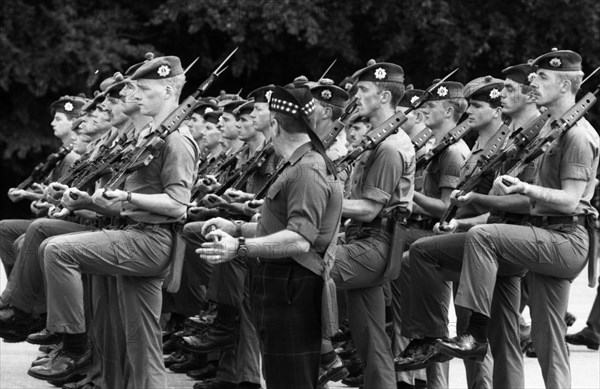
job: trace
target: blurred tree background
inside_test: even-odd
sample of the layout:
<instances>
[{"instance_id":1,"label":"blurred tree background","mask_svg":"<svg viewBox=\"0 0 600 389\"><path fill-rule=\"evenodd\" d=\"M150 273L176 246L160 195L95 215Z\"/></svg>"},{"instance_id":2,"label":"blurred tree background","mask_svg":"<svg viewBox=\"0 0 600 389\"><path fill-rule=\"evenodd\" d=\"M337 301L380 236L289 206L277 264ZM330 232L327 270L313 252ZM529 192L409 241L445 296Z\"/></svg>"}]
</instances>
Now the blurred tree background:
<instances>
[{"instance_id":1,"label":"blurred tree background","mask_svg":"<svg viewBox=\"0 0 600 389\"><path fill-rule=\"evenodd\" d=\"M0 167L2 174L0 218L27 216L28 204L11 204L4 193L26 177L36 163L59 146L50 127L49 104L62 95L84 93L89 97L102 79L141 60L147 51L180 56L184 67L198 57L199 61L189 73L184 95L190 94L234 46L241 48L211 92L216 95L221 88L233 93L242 88L244 96L256 87L270 83L283 84L302 74L315 79L337 58L337 62L328 75L337 82L365 64L369 58L398 63L404 67L407 82L423 89L455 67L461 67L455 79L462 82L487 74L498 76L504 67L534 58L554 47L571 49L582 54L586 74L600 65L600 2L593 0L506 0L502 1L400 0L148 0L141 2L118 0L3 0L0 9ZM600 128L599 109L596 105L590 115L595 128ZM590 91L599 82L597 77L583 88Z\"/></svg>"}]
</instances>

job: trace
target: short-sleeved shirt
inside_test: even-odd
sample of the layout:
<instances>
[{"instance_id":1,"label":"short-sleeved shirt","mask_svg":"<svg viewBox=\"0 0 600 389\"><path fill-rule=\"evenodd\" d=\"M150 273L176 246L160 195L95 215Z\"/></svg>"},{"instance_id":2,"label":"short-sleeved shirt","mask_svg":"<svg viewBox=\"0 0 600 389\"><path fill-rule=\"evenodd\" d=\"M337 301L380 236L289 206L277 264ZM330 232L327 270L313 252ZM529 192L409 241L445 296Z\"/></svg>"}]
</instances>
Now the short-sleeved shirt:
<instances>
[{"instance_id":1,"label":"short-sleeved shirt","mask_svg":"<svg viewBox=\"0 0 600 389\"><path fill-rule=\"evenodd\" d=\"M594 193L599 157L600 140L595 130L586 119L582 118L571 128L551 143L543 155L539 157L536 167L536 173L535 184L548 188L557 189L562 189L561 180L571 180L586 181L586 186L573 215L592 213L597 215L597 211L592 207L591 202ZM560 215L557 211L543 203L532 199L530 203L530 214L544 216ZM540 132L541 137L546 135L551 128L549 122Z\"/></svg>"},{"instance_id":2,"label":"short-sleeved shirt","mask_svg":"<svg viewBox=\"0 0 600 389\"><path fill-rule=\"evenodd\" d=\"M187 205L190 199L198 152L198 148L188 130L182 128L170 134L165 138L165 142L158 155L153 158L148 165L140 168L127 177L125 184L125 190L136 193L151 194L158 194L165 193L179 203ZM136 207L132 203L123 202L121 215L126 216L135 221L153 224L170 223L178 221L179 219L153 213Z\"/></svg>"},{"instance_id":3,"label":"short-sleeved shirt","mask_svg":"<svg viewBox=\"0 0 600 389\"><path fill-rule=\"evenodd\" d=\"M310 244L313 251L319 254L323 254L334 237L341 217L342 201L343 196L341 185L337 179L327 173L325 161L321 154L315 151L311 143L306 143L295 150L289 160L288 165L270 187L261 208L261 218L258 224L257 231L257 237L266 236L284 230L294 231L306 239ZM322 269L315 267L306 262L297 262L317 274L321 274Z\"/></svg>"},{"instance_id":4,"label":"short-sleeved shirt","mask_svg":"<svg viewBox=\"0 0 600 389\"><path fill-rule=\"evenodd\" d=\"M398 207L401 213L408 214L412 211L412 206L414 191L415 155L414 148L407 134L403 130L389 136L373 150L365 152L357 159L350 176L350 199L368 199L384 206L379 216L386 217L394 208Z\"/></svg>"},{"instance_id":5,"label":"short-sleeved shirt","mask_svg":"<svg viewBox=\"0 0 600 389\"><path fill-rule=\"evenodd\" d=\"M424 172L422 193L429 197L440 199L441 195L442 189L456 189L460 181L461 171L470 153L470 151L466 143L462 139L457 142L449 146L428 164Z\"/></svg>"}]
</instances>

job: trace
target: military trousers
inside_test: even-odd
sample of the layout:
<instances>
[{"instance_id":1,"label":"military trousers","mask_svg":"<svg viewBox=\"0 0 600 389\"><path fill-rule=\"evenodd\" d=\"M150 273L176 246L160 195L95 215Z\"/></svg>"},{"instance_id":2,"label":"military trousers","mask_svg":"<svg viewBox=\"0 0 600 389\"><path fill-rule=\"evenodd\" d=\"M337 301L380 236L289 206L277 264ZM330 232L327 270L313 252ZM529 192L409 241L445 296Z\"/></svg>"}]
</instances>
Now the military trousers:
<instances>
[{"instance_id":1,"label":"military trousers","mask_svg":"<svg viewBox=\"0 0 600 389\"><path fill-rule=\"evenodd\" d=\"M83 287L81 279L81 273L97 275L111 274L118 277L118 291L120 316L125 330L127 361L131 371L128 386L138 388L166 388L166 378L162 352L162 338L159 320L162 302L162 284L169 263L172 241L172 229L167 225L132 225L123 230L107 230L58 236L47 241L44 253L44 266L47 284L48 312L47 329L57 333L85 333L85 321L83 305Z\"/></svg>"},{"instance_id":2,"label":"military trousers","mask_svg":"<svg viewBox=\"0 0 600 389\"><path fill-rule=\"evenodd\" d=\"M331 272L331 276L338 288L346 291L348 303L348 316L352 337L358 353L363 362L363 380L365 389L381 389L396 388L396 380L390 339L385 330L385 307L384 286L386 282L384 274L388 264L388 254L390 247L391 234L383 231L364 228L355 235L347 233L347 244L338 246L334 265Z\"/></svg>"},{"instance_id":3,"label":"military trousers","mask_svg":"<svg viewBox=\"0 0 600 389\"><path fill-rule=\"evenodd\" d=\"M47 312L45 280L43 272L43 252L47 238L65 234L88 231L94 228L76 223L61 220L41 218L31 222L25 233L22 246L18 254L13 273L9 279L7 287L11 294L9 302L14 306L23 311L38 314Z\"/></svg>"},{"instance_id":4,"label":"military trousers","mask_svg":"<svg viewBox=\"0 0 600 389\"><path fill-rule=\"evenodd\" d=\"M17 251L15 247L15 241L26 231L28 226L32 223L34 219L6 219L4 220L0 220L0 259L5 269L7 277L9 277L12 269L17 259Z\"/></svg>"},{"instance_id":5,"label":"military trousers","mask_svg":"<svg viewBox=\"0 0 600 389\"><path fill-rule=\"evenodd\" d=\"M529 287L532 325L532 339L546 386L553 387L567 388L571 386L569 359L564 339L566 332L566 325L564 318L566 312L571 281L580 273L587 263L588 241L588 233L584 227L574 224L558 224L544 229L526 225L489 224L472 228L467 234L460 281L456 304L490 317L493 313L491 309L496 281L505 264L513 269L513 274L521 269L526 269L533 273Z\"/></svg>"},{"instance_id":6,"label":"military trousers","mask_svg":"<svg viewBox=\"0 0 600 389\"><path fill-rule=\"evenodd\" d=\"M410 246L409 276L402 286L409 285L407 293L410 295L407 316L403 322L403 332L419 338L448 336L448 310L451 294L453 289L452 284L456 287L460 278L466 233L455 233L420 239ZM525 273L521 270L514 275L499 277L494 290L492 313L493 319L489 330L490 348L483 362L464 361L469 388L502 388L506 387L519 388L524 387L523 362L519 341L519 330L518 321L520 294L520 277ZM467 328L471 311L456 305L457 320L456 331L459 335Z\"/></svg>"}]
</instances>

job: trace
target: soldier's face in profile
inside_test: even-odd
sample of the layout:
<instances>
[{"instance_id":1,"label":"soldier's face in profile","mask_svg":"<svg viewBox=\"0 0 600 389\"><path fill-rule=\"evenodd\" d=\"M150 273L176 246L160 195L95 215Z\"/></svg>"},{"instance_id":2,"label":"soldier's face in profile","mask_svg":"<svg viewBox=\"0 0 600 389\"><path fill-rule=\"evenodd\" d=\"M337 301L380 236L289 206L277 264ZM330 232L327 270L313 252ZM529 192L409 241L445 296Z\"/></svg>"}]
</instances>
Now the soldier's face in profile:
<instances>
[{"instance_id":1,"label":"soldier's face in profile","mask_svg":"<svg viewBox=\"0 0 600 389\"><path fill-rule=\"evenodd\" d=\"M137 90L129 96L130 98L139 105L141 114L147 116L154 116L159 112L167 96L166 86L158 80L153 80L141 79L136 81Z\"/></svg>"},{"instance_id":2,"label":"soldier's face in profile","mask_svg":"<svg viewBox=\"0 0 600 389\"><path fill-rule=\"evenodd\" d=\"M222 137L226 139L238 139L238 132L236 124L236 120L233 114L229 113L223 113L219 119L217 126L218 126L222 133Z\"/></svg>"},{"instance_id":3,"label":"soldier's face in profile","mask_svg":"<svg viewBox=\"0 0 600 389\"><path fill-rule=\"evenodd\" d=\"M270 118L268 107L268 103L255 103L254 108L250 115L250 116L257 131L264 133L268 131L269 121L269 116Z\"/></svg>"},{"instance_id":4,"label":"soldier's face in profile","mask_svg":"<svg viewBox=\"0 0 600 389\"><path fill-rule=\"evenodd\" d=\"M539 106L543 106L556 100L560 97L561 80L559 78L557 73L553 71L548 71L544 69L539 69L535 78L531 84L534 90L532 93L536 100L536 104Z\"/></svg>"},{"instance_id":5,"label":"soldier's face in profile","mask_svg":"<svg viewBox=\"0 0 600 389\"><path fill-rule=\"evenodd\" d=\"M490 105L489 103L481 101L476 100L472 100L467 110L468 118L468 122L470 126L474 129L482 128L490 123L493 119L495 111Z\"/></svg>"},{"instance_id":6,"label":"soldier's face in profile","mask_svg":"<svg viewBox=\"0 0 600 389\"><path fill-rule=\"evenodd\" d=\"M221 131L217 127L217 125L211 122L205 122L205 136L203 137L203 141L206 147L210 149L214 148L220 143L221 139Z\"/></svg>"},{"instance_id":7,"label":"soldier's face in profile","mask_svg":"<svg viewBox=\"0 0 600 389\"><path fill-rule=\"evenodd\" d=\"M377 87L374 82L364 81L359 81L357 84L357 91L355 96L358 100L357 101L357 111L360 116L370 117L381 105L380 98L380 94Z\"/></svg>"},{"instance_id":8,"label":"soldier's face in profile","mask_svg":"<svg viewBox=\"0 0 600 389\"><path fill-rule=\"evenodd\" d=\"M438 100L433 101L428 101L424 106L422 110L425 118L425 125L433 130L437 129L444 122L446 115L446 108L443 102Z\"/></svg>"},{"instance_id":9,"label":"soldier's face in profile","mask_svg":"<svg viewBox=\"0 0 600 389\"><path fill-rule=\"evenodd\" d=\"M70 133L72 125L72 121L68 119L66 114L61 112L56 112L52 121L51 125L54 131L55 136L61 139Z\"/></svg>"},{"instance_id":10,"label":"soldier's face in profile","mask_svg":"<svg viewBox=\"0 0 600 389\"><path fill-rule=\"evenodd\" d=\"M238 135L241 140L245 141L252 138L256 136L256 129L250 116L250 114L243 114L240 115Z\"/></svg>"},{"instance_id":11,"label":"soldier's face in profile","mask_svg":"<svg viewBox=\"0 0 600 389\"><path fill-rule=\"evenodd\" d=\"M504 82L504 87L501 92L501 102L504 114L510 115L524 108L526 100L524 95L522 95L521 90L521 85L516 82L512 80L507 78Z\"/></svg>"}]
</instances>

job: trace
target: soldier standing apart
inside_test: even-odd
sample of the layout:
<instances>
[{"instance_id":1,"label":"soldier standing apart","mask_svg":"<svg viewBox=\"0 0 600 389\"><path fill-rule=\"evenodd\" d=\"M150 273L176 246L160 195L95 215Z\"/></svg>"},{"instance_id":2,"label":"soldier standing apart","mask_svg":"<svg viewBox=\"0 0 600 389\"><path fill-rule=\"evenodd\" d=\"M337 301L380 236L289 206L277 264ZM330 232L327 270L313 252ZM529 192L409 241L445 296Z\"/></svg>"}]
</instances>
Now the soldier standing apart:
<instances>
[{"instance_id":1,"label":"soldier standing apart","mask_svg":"<svg viewBox=\"0 0 600 389\"><path fill-rule=\"evenodd\" d=\"M131 174L125 182L125 190L97 191L93 197L96 204L108 208L117 208L130 222L124 230L108 230L55 237L48 241L44 255L48 302L47 330L63 335L63 349L45 365L31 368L28 373L33 377L46 380L65 379L76 374L92 362L85 328L81 273L100 274L116 274L122 277L119 304L127 338L127 356L131 369L131 388L166 388L166 380L162 354L161 332L159 322L162 300L161 286L169 264L173 234L173 224L185 215L197 157L197 147L190 134L175 131L166 137L162 149L150 163ZM143 64L132 76L136 89L131 98L138 103L142 114L152 117L154 126L158 126L178 105L178 101L185 78L179 59L175 57L159 57Z\"/></svg>"},{"instance_id":2,"label":"soldier standing apart","mask_svg":"<svg viewBox=\"0 0 600 389\"><path fill-rule=\"evenodd\" d=\"M530 291L533 342L547 388L567 388L571 386L569 359L564 339L566 331L565 317L571 283L586 265L589 246L589 240L585 225L586 215L598 215L590 203L593 196L598 163L599 138L593 127L583 117L570 129L555 140L541 157L537 166L535 184L529 184L509 176L500 176L494 183L496 190L505 195L522 194L529 198L530 219L521 226L496 224L473 227L467 234L461 275L456 304L472 310L469 327L466 332L448 341L439 342L436 346L442 352L461 358L469 358L485 353L492 298L499 265L508 263L526 268L532 273ZM555 119L574 107L576 94L582 81L581 58L577 53L568 50L552 51L537 58L533 64L537 69L537 76L532 83L538 106L546 106ZM546 135L550 129L548 125L541 130L540 135Z\"/></svg>"},{"instance_id":3,"label":"soldier standing apart","mask_svg":"<svg viewBox=\"0 0 600 389\"><path fill-rule=\"evenodd\" d=\"M322 328L321 309L324 264L323 255L335 238L341 216L342 194L340 182L332 176L333 166L325 156L324 149L310 125L314 102L307 88L286 89L275 86L268 105L271 112L270 127L271 137L275 152L286 161L287 167L269 189L261 210L261 222L240 225L224 219L207 220L204 230L217 225L220 230L209 233L207 239L218 236L222 241L206 243L197 251L203 259L212 262L228 261L238 257L259 264L254 268L251 291L252 309L262 351L265 378L268 388L294 388L303 389L316 387L319 369Z\"/></svg>"}]
</instances>

